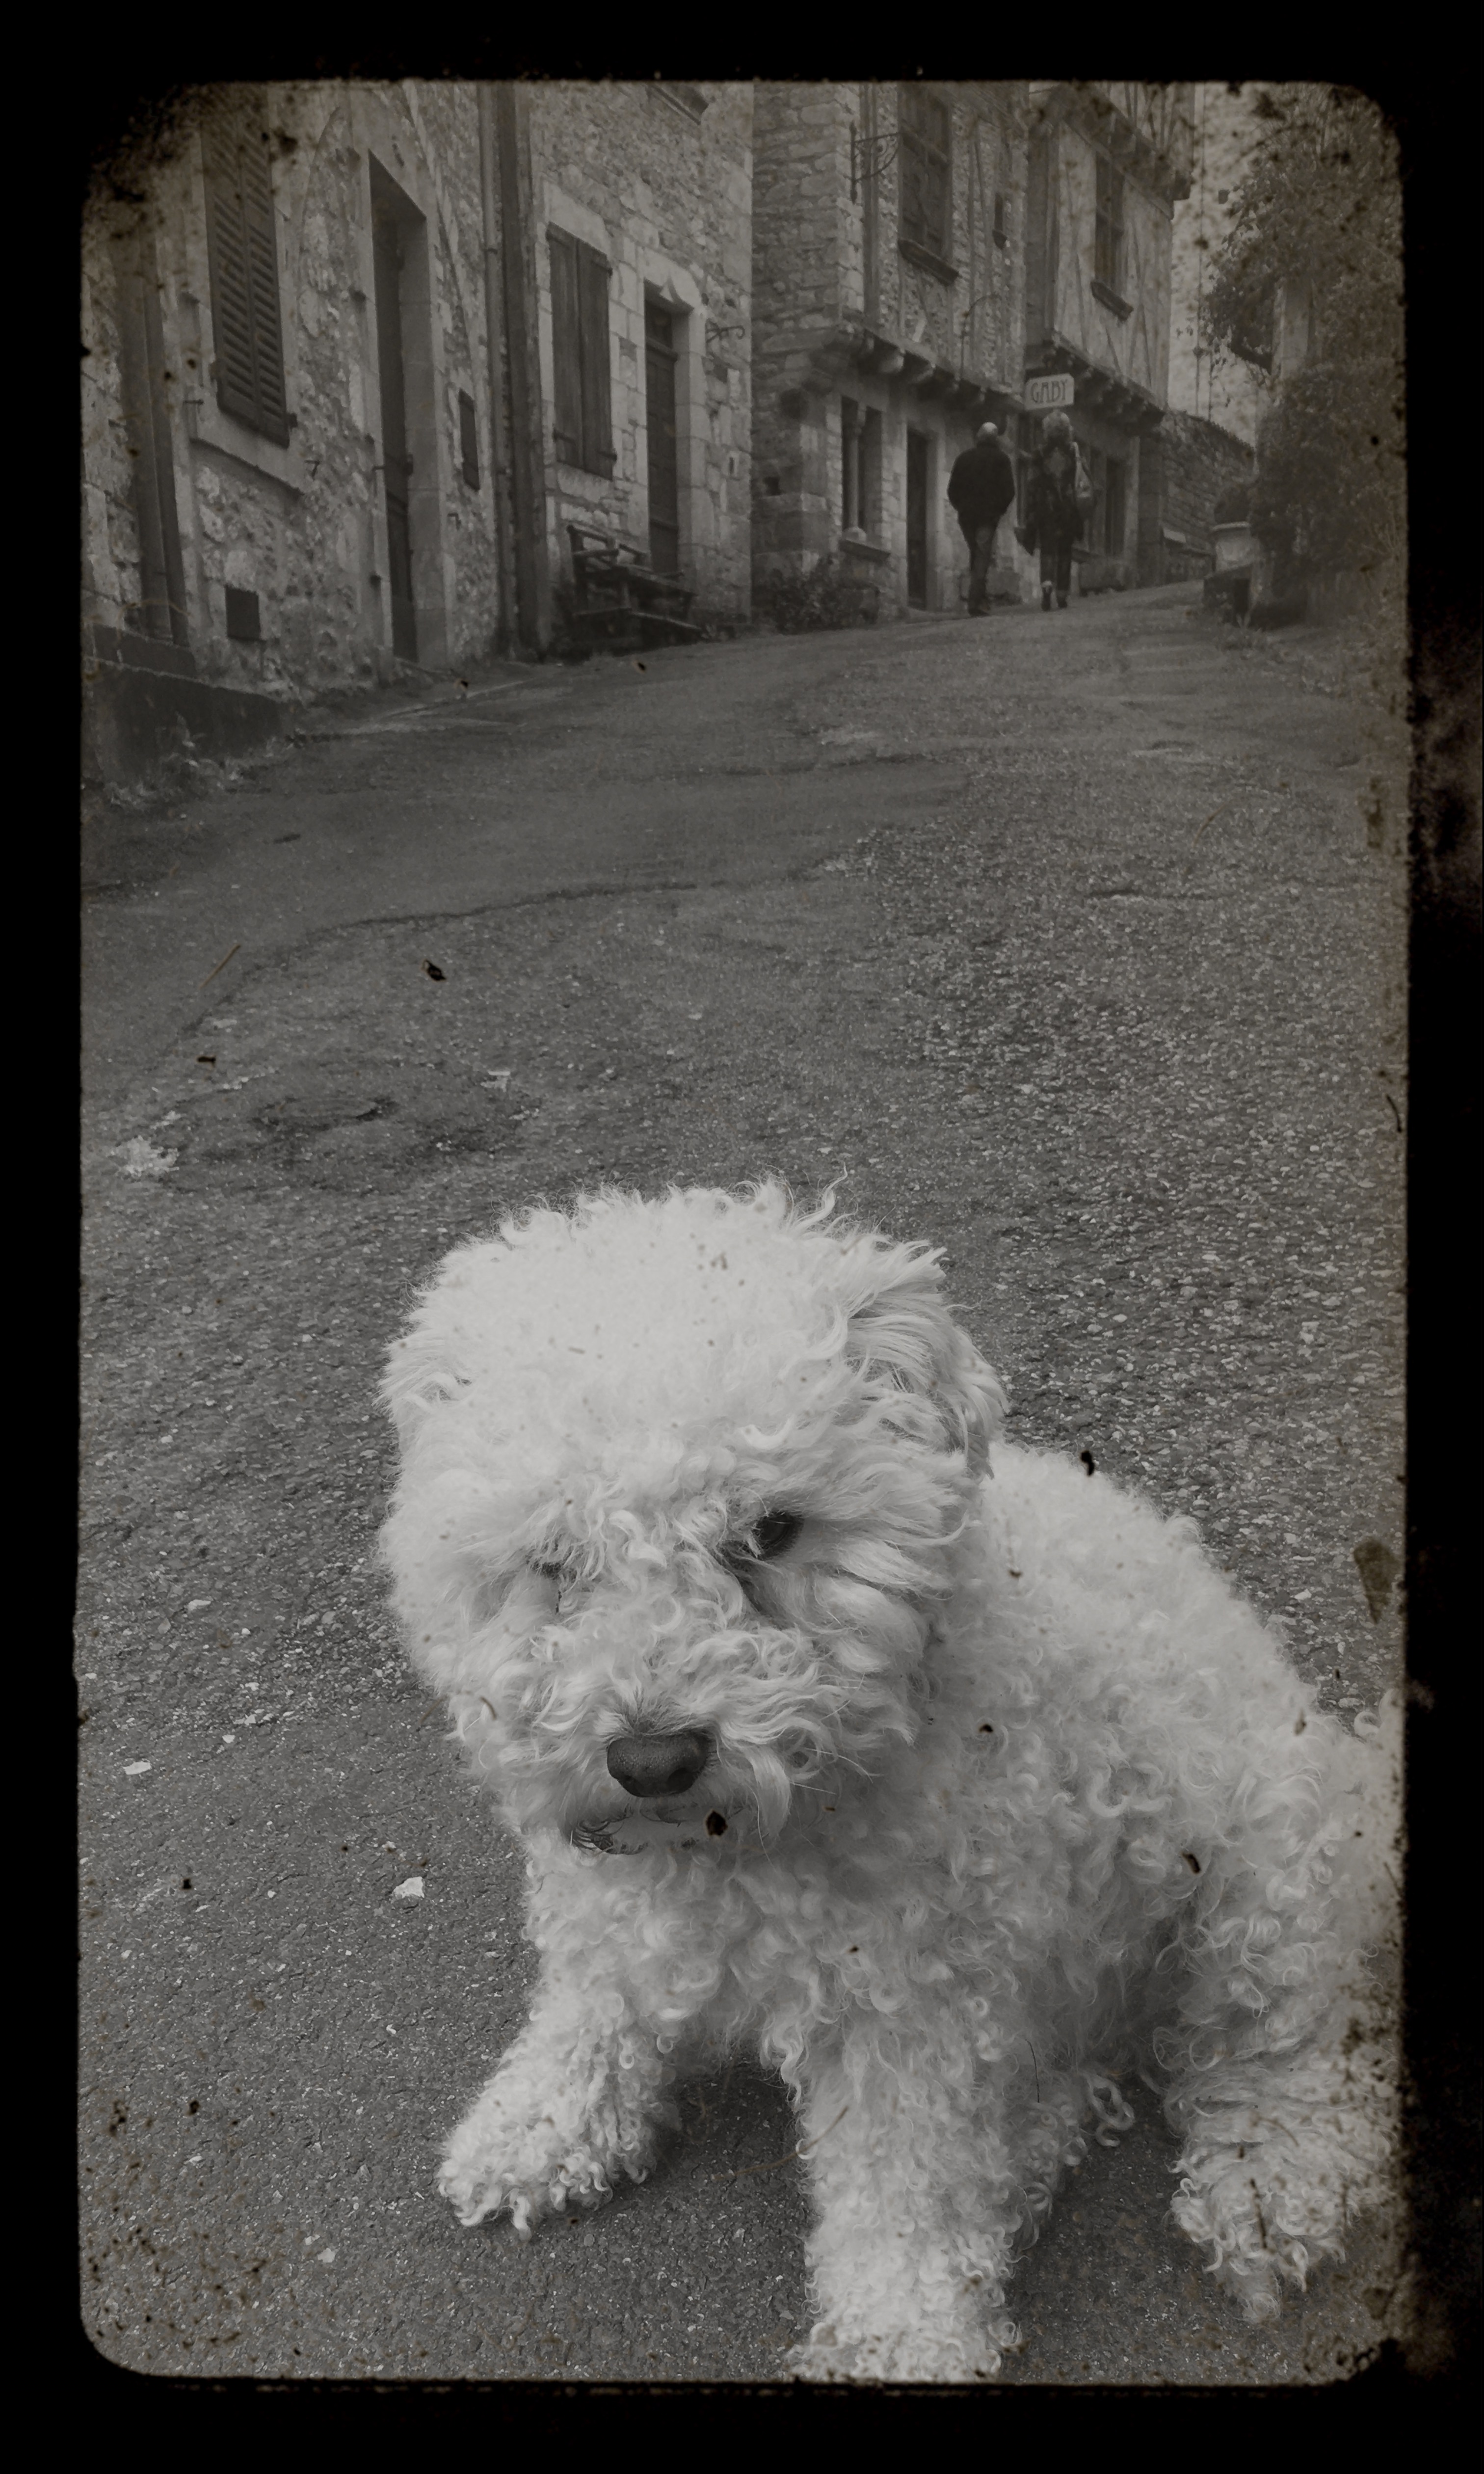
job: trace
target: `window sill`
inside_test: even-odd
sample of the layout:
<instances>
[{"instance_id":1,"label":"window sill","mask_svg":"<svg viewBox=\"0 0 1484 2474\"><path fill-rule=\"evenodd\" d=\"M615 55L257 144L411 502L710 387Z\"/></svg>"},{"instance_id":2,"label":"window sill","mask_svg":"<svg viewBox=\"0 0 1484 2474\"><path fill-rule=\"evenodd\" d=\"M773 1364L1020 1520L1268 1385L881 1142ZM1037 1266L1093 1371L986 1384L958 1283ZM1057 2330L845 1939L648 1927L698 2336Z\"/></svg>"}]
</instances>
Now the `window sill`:
<instances>
[{"instance_id":1,"label":"window sill","mask_svg":"<svg viewBox=\"0 0 1484 2474\"><path fill-rule=\"evenodd\" d=\"M909 239L898 239L899 255L946 283L956 282L959 272L958 268L932 251Z\"/></svg>"},{"instance_id":2,"label":"window sill","mask_svg":"<svg viewBox=\"0 0 1484 2474\"><path fill-rule=\"evenodd\" d=\"M1126 320L1132 313L1132 305L1100 279L1094 277L1089 287L1095 299L1121 320Z\"/></svg>"},{"instance_id":3,"label":"window sill","mask_svg":"<svg viewBox=\"0 0 1484 2474\"><path fill-rule=\"evenodd\" d=\"M185 407L187 434L193 445L210 450L276 483L298 496L303 491L305 480L302 454L296 439L287 446L280 446L223 410L213 398L186 398Z\"/></svg>"}]
</instances>

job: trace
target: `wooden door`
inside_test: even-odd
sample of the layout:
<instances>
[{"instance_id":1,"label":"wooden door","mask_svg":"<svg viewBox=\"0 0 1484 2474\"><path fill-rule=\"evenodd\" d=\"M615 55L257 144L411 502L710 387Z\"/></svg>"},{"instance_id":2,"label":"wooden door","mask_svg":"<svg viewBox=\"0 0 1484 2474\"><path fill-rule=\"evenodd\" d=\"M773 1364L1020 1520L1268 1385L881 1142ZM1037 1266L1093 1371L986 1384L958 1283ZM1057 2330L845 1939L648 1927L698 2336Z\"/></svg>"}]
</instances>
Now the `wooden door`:
<instances>
[{"instance_id":1,"label":"wooden door","mask_svg":"<svg viewBox=\"0 0 1484 2474\"><path fill-rule=\"evenodd\" d=\"M657 573L674 575L680 571L680 557L676 367L678 356L674 337L674 317L649 303L646 306L646 398L648 462L650 561Z\"/></svg>"},{"instance_id":2,"label":"wooden door","mask_svg":"<svg viewBox=\"0 0 1484 2474\"><path fill-rule=\"evenodd\" d=\"M384 483L394 651L402 659L418 661L418 643L411 558L410 492L411 460L408 454L401 294L402 248L395 215L386 202L377 199L373 211L373 241Z\"/></svg>"},{"instance_id":3,"label":"wooden door","mask_svg":"<svg viewBox=\"0 0 1484 2474\"><path fill-rule=\"evenodd\" d=\"M930 442L926 434L908 427L906 438L906 512L907 596L910 606L926 608L928 597L928 480Z\"/></svg>"}]
</instances>

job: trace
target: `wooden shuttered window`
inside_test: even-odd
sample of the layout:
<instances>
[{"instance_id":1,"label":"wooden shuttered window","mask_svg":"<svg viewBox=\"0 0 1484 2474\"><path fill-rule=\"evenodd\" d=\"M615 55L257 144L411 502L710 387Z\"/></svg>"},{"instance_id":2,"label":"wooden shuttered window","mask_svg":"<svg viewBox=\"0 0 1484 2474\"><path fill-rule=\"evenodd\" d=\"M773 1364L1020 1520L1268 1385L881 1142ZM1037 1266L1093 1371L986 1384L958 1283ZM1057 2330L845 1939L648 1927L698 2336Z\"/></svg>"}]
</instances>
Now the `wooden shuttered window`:
<instances>
[{"instance_id":1,"label":"wooden shuttered window","mask_svg":"<svg viewBox=\"0 0 1484 2474\"><path fill-rule=\"evenodd\" d=\"M555 442L559 458L571 466L609 476L616 463L611 435L609 307L610 263L595 248L554 228L549 230L553 336Z\"/></svg>"},{"instance_id":2,"label":"wooden shuttered window","mask_svg":"<svg viewBox=\"0 0 1484 2474\"><path fill-rule=\"evenodd\" d=\"M1094 271L1096 278L1115 293L1121 292L1123 277L1124 204L1123 176L1107 157L1097 155L1094 247Z\"/></svg>"},{"instance_id":3,"label":"wooden shuttered window","mask_svg":"<svg viewBox=\"0 0 1484 2474\"><path fill-rule=\"evenodd\" d=\"M951 133L949 111L941 100L916 84L902 85L898 90L900 238L945 260L950 237Z\"/></svg>"},{"instance_id":4,"label":"wooden shuttered window","mask_svg":"<svg viewBox=\"0 0 1484 2474\"><path fill-rule=\"evenodd\" d=\"M254 124L227 123L208 131L204 143L206 211L217 396L222 409L282 447L289 442L275 211L267 146Z\"/></svg>"},{"instance_id":5,"label":"wooden shuttered window","mask_svg":"<svg viewBox=\"0 0 1484 2474\"><path fill-rule=\"evenodd\" d=\"M458 400L462 476L466 484L476 491L480 484L480 474L476 409L472 397L465 391L459 391Z\"/></svg>"}]
</instances>

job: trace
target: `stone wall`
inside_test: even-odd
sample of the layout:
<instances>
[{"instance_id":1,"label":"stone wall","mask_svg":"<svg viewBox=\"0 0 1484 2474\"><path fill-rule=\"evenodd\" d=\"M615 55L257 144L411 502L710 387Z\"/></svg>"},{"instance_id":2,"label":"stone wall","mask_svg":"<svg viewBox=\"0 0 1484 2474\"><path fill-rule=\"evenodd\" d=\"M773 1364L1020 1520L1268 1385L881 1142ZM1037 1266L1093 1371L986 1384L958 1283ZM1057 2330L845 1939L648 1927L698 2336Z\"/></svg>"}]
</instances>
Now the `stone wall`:
<instances>
[{"instance_id":1,"label":"stone wall","mask_svg":"<svg viewBox=\"0 0 1484 2474\"><path fill-rule=\"evenodd\" d=\"M671 90L642 84L547 81L527 88L546 507L546 554L559 603L572 569L567 525L590 525L649 555L648 423L645 376L645 303L654 301L676 319L681 574L695 589L694 619L735 624L749 615L751 557L752 87L721 84ZM610 475L583 471L559 461L554 444L550 227L595 247L610 261L610 371L614 465Z\"/></svg>"},{"instance_id":2,"label":"stone wall","mask_svg":"<svg viewBox=\"0 0 1484 2474\"><path fill-rule=\"evenodd\" d=\"M1158 434L1161 478L1160 497L1163 548L1161 581L1183 581L1205 573L1214 557L1213 522L1215 503L1225 491L1252 477L1255 454L1246 443L1215 424L1186 412L1168 410Z\"/></svg>"}]
</instances>

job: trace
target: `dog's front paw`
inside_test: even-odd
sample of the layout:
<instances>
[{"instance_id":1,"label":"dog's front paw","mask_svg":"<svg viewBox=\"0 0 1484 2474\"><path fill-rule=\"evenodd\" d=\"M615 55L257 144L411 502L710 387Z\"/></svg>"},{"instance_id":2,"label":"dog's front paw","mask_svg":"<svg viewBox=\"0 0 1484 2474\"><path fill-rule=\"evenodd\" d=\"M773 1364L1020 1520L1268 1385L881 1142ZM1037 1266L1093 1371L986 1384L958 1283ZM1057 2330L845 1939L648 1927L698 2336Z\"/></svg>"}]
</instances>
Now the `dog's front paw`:
<instances>
[{"instance_id":1,"label":"dog's front paw","mask_svg":"<svg viewBox=\"0 0 1484 2474\"><path fill-rule=\"evenodd\" d=\"M842 2341L834 2326L824 2322L785 2357L785 2369L792 2378L823 2383L917 2385L973 2385L996 2379L1002 2369L1002 2352L993 2339L976 2331L972 2338L945 2336L924 2329L887 2332Z\"/></svg>"},{"instance_id":2,"label":"dog's front paw","mask_svg":"<svg viewBox=\"0 0 1484 2474\"><path fill-rule=\"evenodd\" d=\"M553 2153L551 2123L544 2122L520 2133L505 2115L481 2102L452 2135L438 2176L438 2191L452 2204L464 2225L474 2226L491 2215L507 2214L519 2237L526 2241L539 2219L576 2208L592 2209L611 2196L611 2184L602 2161L580 2144Z\"/></svg>"},{"instance_id":3,"label":"dog's front paw","mask_svg":"<svg viewBox=\"0 0 1484 2474\"><path fill-rule=\"evenodd\" d=\"M848 2382L853 2379L856 2349L854 2344L838 2342L833 2327L815 2328L807 2338L792 2346L785 2355L783 2368L789 2378L822 2383Z\"/></svg>"}]
</instances>

